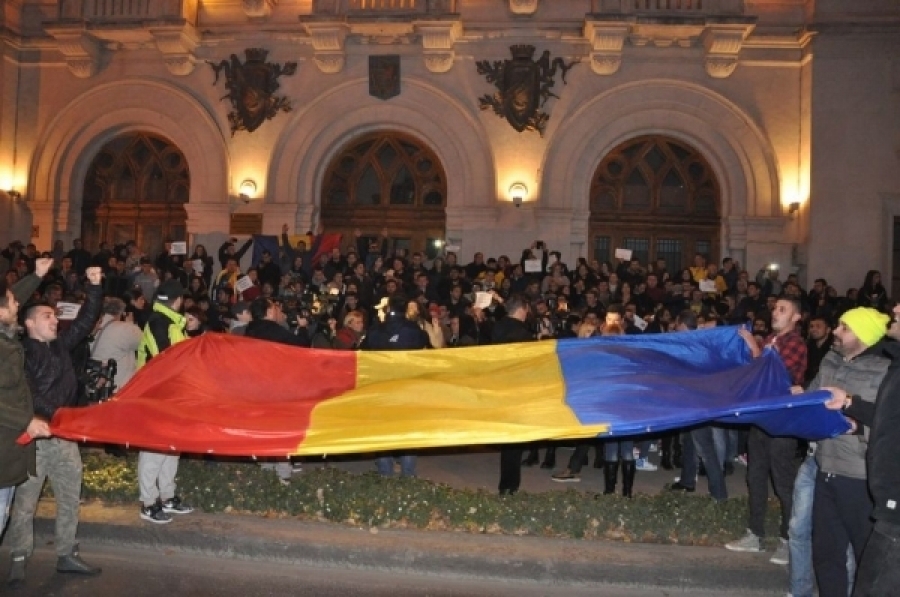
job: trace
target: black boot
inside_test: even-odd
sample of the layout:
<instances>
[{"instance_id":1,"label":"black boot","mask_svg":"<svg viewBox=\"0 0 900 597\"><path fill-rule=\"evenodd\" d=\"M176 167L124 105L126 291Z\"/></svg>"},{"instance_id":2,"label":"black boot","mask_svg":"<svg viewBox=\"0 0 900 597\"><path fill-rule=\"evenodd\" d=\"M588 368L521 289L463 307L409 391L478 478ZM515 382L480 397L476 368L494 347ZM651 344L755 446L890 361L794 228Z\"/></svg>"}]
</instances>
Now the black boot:
<instances>
[{"instance_id":1,"label":"black boot","mask_svg":"<svg viewBox=\"0 0 900 597\"><path fill-rule=\"evenodd\" d=\"M8 587L11 589L17 589L24 584L26 576L26 554L19 552L15 552L11 554L11 564L7 582Z\"/></svg>"},{"instance_id":2,"label":"black boot","mask_svg":"<svg viewBox=\"0 0 900 597\"><path fill-rule=\"evenodd\" d=\"M660 447L661 461L660 466L665 470L673 470L672 453L673 438L670 434L660 439Z\"/></svg>"},{"instance_id":3,"label":"black boot","mask_svg":"<svg viewBox=\"0 0 900 597\"><path fill-rule=\"evenodd\" d=\"M555 466L555 446L550 446L546 448L544 460L540 467L543 469L553 469Z\"/></svg>"},{"instance_id":4,"label":"black boot","mask_svg":"<svg viewBox=\"0 0 900 597\"><path fill-rule=\"evenodd\" d=\"M70 555L62 556L58 557L56 571L62 573L67 573L80 574L88 576L93 576L101 573L101 569L97 567L92 567L79 557L76 547Z\"/></svg>"},{"instance_id":5,"label":"black boot","mask_svg":"<svg viewBox=\"0 0 900 597\"><path fill-rule=\"evenodd\" d=\"M527 466L533 466L539 463L539 453L538 449L530 449L526 458L522 461L522 465Z\"/></svg>"},{"instance_id":6,"label":"black boot","mask_svg":"<svg viewBox=\"0 0 900 597\"><path fill-rule=\"evenodd\" d=\"M595 458L594 463L592 467L598 469L603 468L604 464L604 459L603 448L600 446L595 446ZM587 461L585 461L584 465L587 465Z\"/></svg>"},{"instance_id":7,"label":"black boot","mask_svg":"<svg viewBox=\"0 0 900 597\"><path fill-rule=\"evenodd\" d=\"M614 494L617 480L618 473L619 461L618 461L606 462L605 461L603 466L604 470L604 478L605 486L603 494L606 495Z\"/></svg>"},{"instance_id":8,"label":"black boot","mask_svg":"<svg viewBox=\"0 0 900 597\"><path fill-rule=\"evenodd\" d=\"M628 498L632 497L633 486L636 472L636 462L633 460L624 460L622 463L623 491L623 496Z\"/></svg>"}]
</instances>

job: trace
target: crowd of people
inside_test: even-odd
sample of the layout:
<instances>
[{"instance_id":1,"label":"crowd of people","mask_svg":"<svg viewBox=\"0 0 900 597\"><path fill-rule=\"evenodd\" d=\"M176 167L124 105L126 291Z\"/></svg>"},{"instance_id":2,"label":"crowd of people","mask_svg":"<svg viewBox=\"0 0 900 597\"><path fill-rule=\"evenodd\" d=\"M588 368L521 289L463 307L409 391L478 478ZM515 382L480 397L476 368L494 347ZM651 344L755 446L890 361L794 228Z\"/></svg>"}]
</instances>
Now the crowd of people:
<instances>
[{"instance_id":1,"label":"crowd of people","mask_svg":"<svg viewBox=\"0 0 900 597\"><path fill-rule=\"evenodd\" d=\"M660 437L578 442L565 468L553 474L555 482L576 482L593 446L598 451L594 465L604 469L604 494L615 493L621 471L622 494L630 498L637 470L656 470L646 457L652 445L659 445L662 468L681 468L681 476L666 490L695 492L698 472L706 474L712 498L727 499L724 479L738 463L747 464L750 501L747 535L727 546L734 551L761 551L770 478L782 508L781 543L770 561L791 566L793 596L812 595L814 570L821 595L848 595L855 583L858 595L889 595L872 587L888 574L864 558L864 544L878 536L879 558L897 558L890 550L900 536L893 481L872 487L874 440L892 433L874 405L882 403L896 348L884 336L900 337L879 271L868 271L861 286L840 292L820 277L806 290L793 273L783 280L776 266L749 271L729 257L719 264L697 253L691 267L670 271L664 258L645 263L636 258L602 262L581 257L571 264L537 240L514 260L506 255L486 258L479 252L464 265L452 251L428 260L424 254L394 247L386 231L369 237L356 230L345 246L321 251L322 230L292 244L285 224L278 250L262 250L253 266L242 272L241 262L254 240L228 239L214 257L200 244L187 251L168 241L157 255L144 255L133 241L117 247L103 243L93 255L76 240L70 250L57 241L52 250L41 254L33 244L11 243L0 254L0 354L3 358L0 424L0 524L13 503L8 542L12 548L11 583L25 582L25 561L32 551L31 520L45 477L70 490L56 497L73 511L57 508L58 571L98 574L80 558L75 536L81 465L76 445L49 436L47 424L56 408L77 405L84 397L77 378L89 359L115 363L114 387L122 387L141 365L172 344L205 333L228 333L299 346L347 350L430 349L609 335L683 332L718 325L740 325L751 355L770 347L780 355L796 388L828 388L834 396L827 407L843 410L854 427L848 435L801 447L795 438L771 438L757 428L739 430L707 425ZM140 518L160 525L192 510L176 493L177 456L140 452ZM554 444L504 446L501 451L499 491L502 496L518 491L521 465L556 469ZM384 475L415 475L415 453L377 455L377 470ZM296 467L279 461L274 469L286 484ZM60 322L64 305L81 305L75 318ZM34 441L16 444L23 432ZM885 459L879 467L897 468Z\"/></svg>"}]
</instances>

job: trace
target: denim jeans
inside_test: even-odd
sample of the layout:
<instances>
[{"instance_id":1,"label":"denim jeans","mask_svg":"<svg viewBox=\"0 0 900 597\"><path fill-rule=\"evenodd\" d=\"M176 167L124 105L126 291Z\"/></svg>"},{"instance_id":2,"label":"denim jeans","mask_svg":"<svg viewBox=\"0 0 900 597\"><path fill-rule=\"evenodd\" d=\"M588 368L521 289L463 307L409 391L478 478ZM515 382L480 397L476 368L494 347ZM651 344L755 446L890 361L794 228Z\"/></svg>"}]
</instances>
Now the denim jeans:
<instances>
[{"instance_id":1,"label":"denim jeans","mask_svg":"<svg viewBox=\"0 0 900 597\"><path fill-rule=\"evenodd\" d=\"M16 486L0 488L0 537L2 537L8 518L9 510L12 503L15 492Z\"/></svg>"},{"instance_id":2,"label":"denim jeans","mask_svg":"<svg viewBox=\"0 0 900 597\"><path fill-rule=\"evenodd\" d=\"M691 436L698 455L703 460L706 470L708 484L710 495L716 500L728 499L724 473L724 461L726 449L726 430L712 425L708 425L691 430Z\"/></svg>"},{"instance_id":3,"label":"denim jeans","mask_svg":"<svg viewBox=\"0 0 900 597\"><path fill-rule=\"evenodd\" d=\"M634 461L633 451L634 447L634 440L625 440L623 441L608 441L604 442L604 459L608 462L616 462L620 459L624 461Z\"/></svg>"},{"instance_id":4,"label":"denim jeans","mask_svg":"<svg viewBox=\"0 0 900 597\"><path fill-rule=\"evenodd\" d=\"M416 477L416 456L409 454L396 455L401 465L401 476L412 477ZM376 458L376 464L378 472L381 476L389 477L393 476L395 455L388 455Z\"/></svg>"},{"instance_id":5,"label":"denim jeans","mask_svg":"<svg viewBox=\"0 0 900 597\"><path fill-rule=\"evenodd\" d=\"M735 428L732 427L728 428L722 428L725 435L725 462L733 462L739 454L739 430Z\"/></svg>"},{"instance_id":6,"label":"denim jeans","mask_svg":"<svg viewBox=\"0 0 900 597\"><path fill-rule=\"evenodd\" d=\"M682 448L682 465L680 479L681 484L688 487L695 487L698 471L698 458L696 448L690 431L682 431L679 435L678 439Z\"/></svg>"},{"instance_id":7,"label":"denim jeans","mask_svg":"<svg viewBox=\"0 0 900 597\"><path fill-rule=\"evenodd\" d=\"M791 517L789 522L790 580L790 592L793 597L813 597L815 593L815 581L812 558L812 517L815 486L818 467L814 455L808 455L799 469L795 481Z\"/></svg>"}]
</instances>

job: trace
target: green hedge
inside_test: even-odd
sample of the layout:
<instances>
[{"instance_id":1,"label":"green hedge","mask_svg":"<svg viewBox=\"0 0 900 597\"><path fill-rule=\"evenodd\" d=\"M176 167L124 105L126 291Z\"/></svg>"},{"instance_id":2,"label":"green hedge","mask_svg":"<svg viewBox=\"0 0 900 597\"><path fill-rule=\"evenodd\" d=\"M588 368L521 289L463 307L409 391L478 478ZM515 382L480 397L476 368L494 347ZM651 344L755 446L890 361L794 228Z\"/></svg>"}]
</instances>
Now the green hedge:
<instances>
[{"instance_id":1,"label":"green hedge","mask_svg":"<svg viewBox=\"0 0 900 597\"><path fill-rule=\"evenodd\" d=\"M719 545L743 534L746 524L747 498L734 498L718 504L708 497L681 494L637 495L633 500L611 495L595 499L595 494L570 490L531 494L526 493L500 498L493 492L465 490L414 478L383 478L376 474L354 474L331 468L312 469L294 476L289 486L282 485L272 471L266 471L252 463L240 464L207 463L201 460L182 459L177 480L180 493L186 501L207 512L236 512L291 517L369 527L409 528L612 540L693 545ZM84 456L84 497L119 504L137 503L136 457L115 458L91 451ZM774 500L768 511L767 534L771 542L778 536L778 516Z\"/></svg>"}]
</instances>

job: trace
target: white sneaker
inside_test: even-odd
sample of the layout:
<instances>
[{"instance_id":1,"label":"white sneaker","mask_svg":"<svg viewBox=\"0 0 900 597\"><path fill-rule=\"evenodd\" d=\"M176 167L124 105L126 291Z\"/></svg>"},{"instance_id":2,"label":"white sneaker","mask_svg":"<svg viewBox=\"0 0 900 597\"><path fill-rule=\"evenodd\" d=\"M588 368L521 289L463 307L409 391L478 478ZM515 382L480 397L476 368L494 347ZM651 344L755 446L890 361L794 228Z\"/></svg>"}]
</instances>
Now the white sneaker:
<instances>
[{"instance_id":1,"label":"white sneaker","mask_svg":"<svg viewBox=\"0 0 900 597\"><path fill-rule=\"evenodd\" d=\"M760 538L753 533L748 529L745 535L741 538L725 544L725 548L732 551L741 552L761 552Z\"/></svg>"},{"instance_id":2,"label":"white sneaker","mask_svg":"<svg viewBox=\"0 0 900 597\"><path fill-rule=\"evenodd\" d=\"M636 463L636 470L650 472L658 471L658 467L649 462L646 458L640 458L635 461Z\"/></svg>"},{"instance_id":3,"label":"white sneaker","mask_svg":"<svg viewBox=\"0 0 900 597\"><path fill-rule=\"evenodd\" d=\"M773 564L785 566L789 563L789 541L782 538L781 537L779 543L774 553L769 560Z\"/></svg>"}]
</instances>

